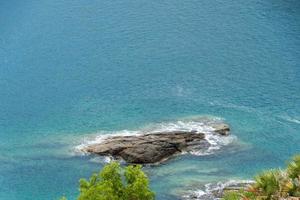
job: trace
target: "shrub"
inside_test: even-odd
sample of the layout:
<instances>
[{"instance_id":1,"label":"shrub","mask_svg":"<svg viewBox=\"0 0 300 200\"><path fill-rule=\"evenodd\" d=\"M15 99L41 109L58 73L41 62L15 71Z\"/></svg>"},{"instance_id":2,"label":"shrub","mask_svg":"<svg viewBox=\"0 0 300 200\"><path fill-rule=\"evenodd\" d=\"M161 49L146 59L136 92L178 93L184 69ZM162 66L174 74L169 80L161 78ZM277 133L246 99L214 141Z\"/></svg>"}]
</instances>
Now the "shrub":
<instances>
[{"instance_id":1,"label":"shrub","mask_svg":"<svg viewBox=\"0 0 300 200\"><path fill-rule=\"evenodd\" d=\"M266 199L271 199L272 195L278 195L278 192L280 188L279 182L277 178L280 172L279 170L271 170L263 172L262 173L255 177L254 189L255 188L257 189L261 196L265 196L268 198Z\"/></svg>"},{"instance_id":2,"label":"shrub","mask_svg":"<svg viewBox=\"0 0 300 200\"><path fill-rule=\"evenodd\" d=\"M149 182L147 177L139 165L135 166L129 166L124 169L120 167L119 163L113 162L105 166L99 174L93 174L89 180L83 179L80 180L80 194L77 200L154 200L154 194L149 188Z\"/></svg>"},{"instance_id":3,"label":"shrub","mask_svg":"<svg viewBox=\"0 0 300 200\"><path fill-rule=\"evenodd\" d=\"M240 200L240 196L238 192L234 191L228 191L230 192L226 192L224 195L223 199L226 200Z\"/></svg>"},{"instance_id":4,"label":"shrub","mask_svg":"<svg viewBox=\"0 0 300 200\"><path fill-rule=\"evenodd\" d=\"M291 196L296 197L300 197L300 155L298 155L293 157L292 161L288 163L286 170L276 170L272 169L267 171L265 171L255 177L255 183L250 186L244 190L238 191L233 191L225 193L223 200L256 200L260 199L265 200L275 199L273 200L285 199Z\"/></svg>"},{"instance_id":5,"label":"shrub","mask_svg":"<svg viewBox=\"0 0 300 200\"><path fill-rule=\"evenodd\" d=\"M125 188L124 193L125 199L132 200L150 200L154 199L154 194L153 192L149 190L149 182L147 177L141 169L140 165L136 166L129 166L125 168L125 174L124 172L126 182L127 184Z\"/></svg>"},{"instance_id":6,"label":"shrub","mask_svg":"<svg viewBox=\"0 0 300 200\"><path fill-rule=\"evenodd\" d=\"M288 164L287 169L288 176L293 179L298 178L299 180L300 174L300 155L297 155L293 157L292 161Z\"/></svg>"},{"instance_id":7,"label":"shrub","mask_svg":"<svg viewBox=\"0 0 300 200\"><path fill-rule=\"evenodd\" d=\"M226 200L241 200L239 199L248 200L255 200L257 199L256 195L252 192L247 191L243 190L239 190L241 191L229 191L225 193L223 199Z\"/></svg>"}]
</instances>

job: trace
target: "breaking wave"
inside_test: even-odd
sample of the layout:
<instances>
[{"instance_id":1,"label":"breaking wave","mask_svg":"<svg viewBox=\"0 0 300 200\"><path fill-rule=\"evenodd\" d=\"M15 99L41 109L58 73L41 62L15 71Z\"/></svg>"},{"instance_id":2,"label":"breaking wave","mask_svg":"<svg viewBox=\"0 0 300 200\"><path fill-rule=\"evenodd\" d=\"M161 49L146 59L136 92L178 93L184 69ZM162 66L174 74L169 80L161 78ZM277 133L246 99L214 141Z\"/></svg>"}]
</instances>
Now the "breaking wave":
<instances>
[{"instance_id":1,"label":"breaking wave","mask_svg":"<svg viewBox=\"0 0 300 200\"><path fill-rule=\"evenodd\" d=\"M237 188L244 187L248 185L253 183L253 181L251 180L230 180L226 182L209 183L204 185L204 187L198 190L194 191L189 191L188 194L184 195L183 198L185 200L216 200L221 199L223 192L225 188Z\"/></svg>"}]
</instances>

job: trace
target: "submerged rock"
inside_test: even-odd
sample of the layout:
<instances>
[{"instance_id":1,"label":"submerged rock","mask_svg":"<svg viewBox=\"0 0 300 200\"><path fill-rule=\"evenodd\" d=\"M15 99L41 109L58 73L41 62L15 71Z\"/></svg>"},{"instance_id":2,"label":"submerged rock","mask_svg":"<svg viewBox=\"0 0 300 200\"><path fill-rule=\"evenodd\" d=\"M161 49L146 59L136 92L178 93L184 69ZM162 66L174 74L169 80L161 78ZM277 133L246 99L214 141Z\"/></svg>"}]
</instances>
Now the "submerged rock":
<instances>
[{"instance_id":1,"label":"submerged rock","mask_svg":"<svg viewBox=\"0 0 300 200\"><path fill-rule=\"evenodd\" d=\"M205 139L205 134L194 131L174 131L172 132L149 133L145 134L128 136L113 136L105 138L105 140L100 143L96 144L92 144L84 148L83 147L83 151L104 156L111 156L124 159L127 163L142 164L159 163L166 160L172 156L184 152L189 152L195 150L206 150L210 147L210 143ZM220 125L219 127L215 127L215 134L224 135L228 135L229 127L228 125Z\"/></svg>"},{"instance_id":2,"label":"submerged rock","mask_svg":"<svg viewBox=\"0 0 300 200\"><path fill-rule=\"evenodd\" d=\"M220 124L215 124L211 126L214 128L214 131L222 135L228 135L230 131L230 129L229 125L222 123L218 123Z\"/></svg>"}]
</instances>

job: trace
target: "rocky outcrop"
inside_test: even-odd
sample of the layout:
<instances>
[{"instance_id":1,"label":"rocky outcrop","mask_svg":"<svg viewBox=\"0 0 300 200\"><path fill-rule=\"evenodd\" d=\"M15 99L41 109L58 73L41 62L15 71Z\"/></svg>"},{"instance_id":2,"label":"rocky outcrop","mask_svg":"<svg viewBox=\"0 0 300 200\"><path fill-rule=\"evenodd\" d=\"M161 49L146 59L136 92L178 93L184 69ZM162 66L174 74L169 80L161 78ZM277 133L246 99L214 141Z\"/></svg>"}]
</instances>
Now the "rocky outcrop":
<instances>
[{"instance_id":1,"label":"rocky outcrop","mask_svg":"<svg viewBox=\"0 0 300 200\"><path fill-rule=\"evenodd\" d=\"M88 146L83 149L83 151L104 156L111 156L124 159L127 163L142 164L155 163L159 163L169 158L174 155L184 152L187 152L195 150L204 150L209 148L210 144L205 138L205 134L194 131L175 131L171 132L149 133L145 134L126 136L115 136L107 137L105 140L98 144L93 144ZM213 128L215 128L215 134L227 135L229 131L229 126L224 124Z\"/></svg>"},{"instance_id":2,"label":"rocky outcrop","mask_svg":"<svg viewBox=\"0 0 300 200\"><path fill-rule=\"evenodd\" d=\"M254 183L252 180L238 181L230 180L232 181L214 183L210 183L205 185L205 188L202 189L189 192L182 197L182 199L187 200L211 200L222 199L222 198L226 192L236 192L249 187L250 185Z\"/></svg>"}]
</instances>

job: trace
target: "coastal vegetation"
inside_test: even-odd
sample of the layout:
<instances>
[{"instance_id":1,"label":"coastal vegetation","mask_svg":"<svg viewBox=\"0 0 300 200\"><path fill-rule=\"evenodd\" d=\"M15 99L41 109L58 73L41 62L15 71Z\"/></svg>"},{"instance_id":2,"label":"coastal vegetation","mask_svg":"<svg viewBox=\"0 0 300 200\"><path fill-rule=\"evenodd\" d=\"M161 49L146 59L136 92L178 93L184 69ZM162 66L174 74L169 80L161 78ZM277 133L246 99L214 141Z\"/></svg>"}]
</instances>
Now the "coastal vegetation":
<instances>
[{"instance_id":1,"label":"coastal vegetation","mask_svg":"<svg viewBox=\"0 0 300 200\"><path fill-rule=\"evenodd\" d=\"M95 173L88 179L80 179L80 184L79 189L80 193L77 199L80 200L155 200L155 194L150 190L148 177L146 175L142 170L142 165L130 165L126 167L122 167L118 162L112 162L106 165L99 173ZM254 177L254 182L241 189L223 190L223 200L300 200L300 154L293 157L287 164L286 169L272 169L264 171ZM67 197L63 197L59 200L67 200Z\"/></svg>"},{"instance_id":2,"label":"coastal vegetation","mask_svg":"<svg viewBox=\"0 0 300 200\"><path fill-rule=\"evenodd\" d=\"M292 159L287 165L287 168L283 170L279 169L273 169L265 171L259 174L254 178L255 182L248 187L244 189L237 191L229 191L224 194L223 200L269 200L292 199L300 199L300 155L295 155Z\"/></svg>"},{"instance_id":3,"label":"coastal vegetation","mask_svg":"<svg viewBox=\"0 0 300 200\"><path fill-rule=\"evenodd\" d=\"M104 167L100 172L92 175L89 180L85 179L80 179L79 195L78 200L155 200L155 194L150 190L148 177L146 175L142 170L141 165L130 165L124 168L122 168L118 162L112 162ZM62 197L61 200L66 200L66 197Z\"/></svg>"}]
</instances>

